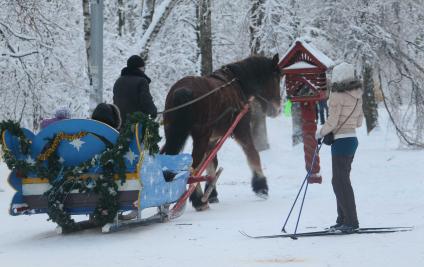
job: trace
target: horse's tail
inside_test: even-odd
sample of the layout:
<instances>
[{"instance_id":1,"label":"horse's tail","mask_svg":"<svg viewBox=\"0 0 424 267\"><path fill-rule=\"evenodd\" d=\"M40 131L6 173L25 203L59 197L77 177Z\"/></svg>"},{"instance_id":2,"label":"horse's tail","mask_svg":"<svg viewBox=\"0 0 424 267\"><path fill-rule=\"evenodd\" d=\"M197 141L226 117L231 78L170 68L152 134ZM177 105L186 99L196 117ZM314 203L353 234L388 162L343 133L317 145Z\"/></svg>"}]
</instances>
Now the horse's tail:
<instances>
[{"instance_id":1,"label":"horse's tail","mask_svg":"<svg viewBox=\"0 0 424 267\"><path fill-rule=\"evenodd\" d=\"M165 133L166 141L165 145L162 150L163 153L172 155L177 154L182 150L189 135L192 125L192 109L191 104L171 112L166 116L170 119L165 121ZM179 89L174 93L173 103L172 107L177 107L189 101L193 100L193 95L191 90L185 89Z\"/></svg>"}]
</instances>

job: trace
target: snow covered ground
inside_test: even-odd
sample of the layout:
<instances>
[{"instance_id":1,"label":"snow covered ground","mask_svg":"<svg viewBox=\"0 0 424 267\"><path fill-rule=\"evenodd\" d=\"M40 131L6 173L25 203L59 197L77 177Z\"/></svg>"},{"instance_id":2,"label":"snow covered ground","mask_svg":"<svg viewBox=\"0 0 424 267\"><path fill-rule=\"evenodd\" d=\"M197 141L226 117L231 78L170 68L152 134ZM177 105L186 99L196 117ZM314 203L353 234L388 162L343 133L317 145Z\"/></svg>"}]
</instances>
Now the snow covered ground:
<instances>
[{"instance_id":1,"label":"snow covered ground","mask_svg":"<svg viewBox=\"0 0 424 267\"><path fill-rule=\"evenodd\" d=\"M190 206L183 216L174 221L110 234L103 234L97 229L64 236L56 234L54 224L46 221L45 215L11 217L6 213L13 192L6 182L8 171L5 165L0 163L0 199L0 266L103 266L223 266L424 266L424 175L422 169L424 162L424 151L401 150L393 129L384 118L384 113L380 109L380 127L368 137L364 128L359 131L360 144L353 164L351 177L357 200L358 214L361 226L415 226L414 230L409 232L379 235L359 235L305 238L296 241L285 239L251 240L241 235L238 231L243 230L252 234L271 234L279 232L305 174L302 146L290 147L291 120L282 116L268 121L271 150L261 153L264 171L268 178L270 189L270 198L266 201L256 198L250 187L250 173L240 148L232 141L226 142L219 156L220 164L225 168L219 183L220 203L212 206L210 210L196 213ZM319 230L334 223L336 216L336 207L331 185L331 164L329 147L323 147L321 153L321 172L324 178L323 185L310 185L300 225L299 231L310 231ZM289 229L294 229L294 215Z\"/></svg>"}]
</instances>

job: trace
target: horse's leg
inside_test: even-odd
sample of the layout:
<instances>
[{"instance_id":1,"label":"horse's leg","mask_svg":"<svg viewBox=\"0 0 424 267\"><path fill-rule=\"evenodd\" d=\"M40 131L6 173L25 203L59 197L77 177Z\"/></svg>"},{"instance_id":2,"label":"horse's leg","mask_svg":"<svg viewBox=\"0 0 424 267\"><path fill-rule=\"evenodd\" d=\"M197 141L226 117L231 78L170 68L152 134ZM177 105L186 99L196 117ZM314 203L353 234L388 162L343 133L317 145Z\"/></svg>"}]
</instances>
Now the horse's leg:
<instances>
[{"instance_id":1,"label":"horse's leg","mask_svg":"<svg viewBox=\"0 0 424 267\"><path fill-rule=\"evenodd\" d=\"M253 191L260 197L267 198L268 194L268 187L266 178L262 171L261 163L259 154L254 145L253 141L249 127L249 122L246 120L242 120L237 127L234 132L234 136L236 140L241 146L248 160L249 166L253 173L251 183Z\"/></svg>"},{"instance_id":2,"label":"horse's leg","mask_svg":"<svg viewBox=\"0 0 424 267\"><path fill-rule=\"evenodd\" d=\"M216 173L216 170L218 165L218 161L216 156L215 156L212 162L209 163L207 169L207 175L213 177L215 177ZM219 202L218 195L216 188L216 184L214 187L214 188L208 198L208 202L211 203L217 203ZM209 186L209 184L207 181L205 188L205 193Z\"/></svg>"},{"instance_id":3,"label":"horse's leg","mask_svg":"<svg viewBox=\"0 0 424 267\"><path fill-rule=\"evenodd\" d=\"M193 148L192 153L193 161L192 168L197 169L204 159L206 155L205 155L207 151L209 138L210 134L203 135L199 134L192 134L193 142ZM191 201L194 208L198 211L204 210L208 208L208 202L204 203L201 199L203 195L202 189L199 183L195 190L190 197L190 201Z\"/></svg>"},{"instance_id":4,"label":"horse's leg","mask_svg":"<svg viewBox=\"0 0 424 267\"><path fill-rule=\"evenodd\" d=\"M171 124L166 126L165 129L165 137L166 141L164 146L162 147L161 152L162 153L170 155L175 155L179 153L182 149L189 135L189 127L183 127L180 125L176 125L178 124L174 122Z\"/></svg>"}]
</instances>

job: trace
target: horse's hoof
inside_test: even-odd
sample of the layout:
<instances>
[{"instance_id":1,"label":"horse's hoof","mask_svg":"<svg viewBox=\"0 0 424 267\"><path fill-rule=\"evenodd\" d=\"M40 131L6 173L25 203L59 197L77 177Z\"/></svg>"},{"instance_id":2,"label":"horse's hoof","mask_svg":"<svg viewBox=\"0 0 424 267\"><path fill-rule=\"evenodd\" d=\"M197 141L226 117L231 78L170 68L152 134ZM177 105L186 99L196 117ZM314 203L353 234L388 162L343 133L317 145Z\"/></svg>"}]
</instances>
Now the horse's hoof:
<instances>
[{"instance_id":1,"label":"horse's hoof","mask_svg":"<svg viewBox=\"0 0 424 267\"><path fill-rule=\"evenodd\" d=\"M219 201L218 197L210 197L208 200L208 202L212 204L217 203L219 203Z\"/></svg>"},{"instance_id":2,"label":"horse's hoof","mask_svg":"<svg viewBox=\"0 0 424 267\"><path fill-rule=\"evenodd\" d=\"M204 203L204 204L197 206L194 207L196 211L203 211L209 209L209 207L208 203Z\"/></svg>"},{"instance_id":3,"label":"horse's hoof","mask_svg":"<svg viewBox=\"0 0 424 267\"><path fill-rule=\"evenodd\" d=\"M257 195L262 198L267 198L268 196L268 187L266 178L262 176L262 177L258 175L255 173L252 179L252 188L256 195Z\"/></svg>"},{"instance_id":4,"label":"horse's hoof","mask_svg":"<svg viewBox=\"0 0 424 267\"><path fill-rule=\"evenodd\" d=\"M257 195L257 196L261 198L266 200L266 198L267 200L269 196L268 195L268 190L264 189L263 189L261 190L260 190L254 193Z\"/></svg>"}]
</instances>

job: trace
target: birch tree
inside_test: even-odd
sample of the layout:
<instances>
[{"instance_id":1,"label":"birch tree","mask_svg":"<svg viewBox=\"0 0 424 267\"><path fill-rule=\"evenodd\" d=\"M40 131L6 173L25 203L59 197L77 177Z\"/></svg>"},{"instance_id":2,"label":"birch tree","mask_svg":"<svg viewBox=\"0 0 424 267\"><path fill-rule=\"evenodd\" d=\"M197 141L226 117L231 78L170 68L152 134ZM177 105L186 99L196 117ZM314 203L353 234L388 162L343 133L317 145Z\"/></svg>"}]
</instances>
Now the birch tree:
<instances>
[{"instance_id":1,"label":"birch tree","mask_svg":"<svg viewBox=\"0 0 424 267\"><path fill-rule=\"evenodd\" d=\"M143 11L142 9L143 16L142 14L143 23L142 28L144 33L147 30L152 22L153 17L155 9L156 1L157 0L144 0Z\"/></svg>"}]
</instances>

